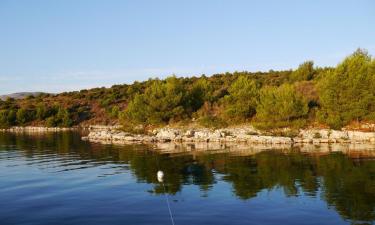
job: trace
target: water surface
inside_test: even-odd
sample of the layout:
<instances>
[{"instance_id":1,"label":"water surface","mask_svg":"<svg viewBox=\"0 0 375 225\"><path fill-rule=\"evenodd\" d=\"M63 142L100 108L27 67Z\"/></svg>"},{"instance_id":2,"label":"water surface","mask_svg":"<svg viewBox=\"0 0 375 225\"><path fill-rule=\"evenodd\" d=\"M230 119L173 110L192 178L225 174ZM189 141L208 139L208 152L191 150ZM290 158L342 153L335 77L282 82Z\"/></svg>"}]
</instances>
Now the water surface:
<instances>
[{"instance_id":1,"label":"water surface","mask_svg":"<svg viewBox=\"0 0 375 225\"><path fill-rule=\"evenodd\" d=\"M375 162L372 157L357 157L339 152L308 153L302 152L297 148L282 150L271 149L256 152L243 150L237 152L232 150L167 153L158 151L149 146L141 145L120 146L96 144L80 141L80 134L68 132L35 136L0 133L0 224L123 224L171 224L165 194L169 200L176 225L206 224L299 224L375 224ZM165 190L156 178L156 173L159 169L165 172Z\"/></svg>"}]
</instances>

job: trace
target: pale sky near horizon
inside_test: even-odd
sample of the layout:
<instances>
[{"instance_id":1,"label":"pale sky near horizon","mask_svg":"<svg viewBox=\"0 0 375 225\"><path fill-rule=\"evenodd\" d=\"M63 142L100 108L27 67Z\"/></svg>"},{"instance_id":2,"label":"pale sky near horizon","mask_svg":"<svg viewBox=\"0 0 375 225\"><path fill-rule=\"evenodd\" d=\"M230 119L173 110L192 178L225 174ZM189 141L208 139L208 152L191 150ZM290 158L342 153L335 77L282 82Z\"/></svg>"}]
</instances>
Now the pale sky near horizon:
<instances>
[{"instance_id":1,"label":"pale sky near horizon","mask_svg":"<svg viewBox=\"0 0 375 225\"><path fill-rule=\"evenodd\" d=\"M66 0L62 1L34 0L0 0L0 94L27 91L60 92L125 83L131 83L135 80L145 80L151 77L164 77L169 75L186 76L248 70L249 71L296 68L304 60L313 60L317 66L333 66L359 47L367 49L371 55L375 55L375 1L369 0L288 0L282 1L210 0L168 1L136 0L130 1L122 0Z\"/></svg>"}]
</instances>

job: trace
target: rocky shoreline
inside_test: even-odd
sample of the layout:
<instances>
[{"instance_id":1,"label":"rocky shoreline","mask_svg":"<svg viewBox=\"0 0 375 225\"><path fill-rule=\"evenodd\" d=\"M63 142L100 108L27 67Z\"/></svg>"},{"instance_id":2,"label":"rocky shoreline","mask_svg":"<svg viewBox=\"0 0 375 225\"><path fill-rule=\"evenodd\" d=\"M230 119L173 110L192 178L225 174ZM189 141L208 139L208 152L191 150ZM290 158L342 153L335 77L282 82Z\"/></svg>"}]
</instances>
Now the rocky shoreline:
<instances>
[{"instance_id":1,"label":"rocky shoreline","mask_svg":"<svg viewBox=\"0 0 375 225\"><path fill-rule=\"evenodd\" d=\"M76 130L79 128L73 127L46 127L28 126L23 127L19 126L15 126L17 127L13 127L2 129L0 129L0 132L4 132L21 133L39 133L50 132L54 132L69 131Z\"/></svg>"},{"instance_id":2,"label":"rocky shoreline","mask_svg":"<svg viewBox=\"0 0 375 225\"><path fill-rule=\"evenodd\" d=\"M300 130L296 136L292 137L266 135L260 131L250 127L218 129L214 130L208 129L191 129L169 128L162 128L153 130L150 134L134 134L122 131L117 128L109 127L101 127L100 129L92 127L91 126L89 135L81 139L95 142L118 143L130 144L133 143L165 143L169 142L180 143L232 143L255 144L285 145L302 144L320 144L343 143L349 143L353 144L358 143L368 143L375 144L375 132L351 131L346 130L316 129L312 129Z\"/></svg>"},{"instance_id":3,"label":"rocky shoreline","mask_svg":"<svg viewBox=\"0 0 375 225\"><path fill-rule=\"evenodd\" d=\"M95 125L88 127L89 134L81 139L94 142L113 143L122 144L143 143L147 144L152 143L188 143L209 143L212 145L226 143L230 145L237 145L260 144L278 146L288 146L298 144L332 144L336 143L359 144L375 144L375 131L369 132L350 130L313 129L306 129L300 130L293 137L281 136L275 136L256 129L250 126L218 129L196 128L192 129L182 128L173 128L167 127L155 129L147 134L135 134L122 131L120 126L108 126ZM28 126L24 127L13 127L5 129L0 129L0 132L27 133L57 132L77 130L81 128L75 127L68 128L60 127L47 127Z\"/></svg>"}]
</instances>

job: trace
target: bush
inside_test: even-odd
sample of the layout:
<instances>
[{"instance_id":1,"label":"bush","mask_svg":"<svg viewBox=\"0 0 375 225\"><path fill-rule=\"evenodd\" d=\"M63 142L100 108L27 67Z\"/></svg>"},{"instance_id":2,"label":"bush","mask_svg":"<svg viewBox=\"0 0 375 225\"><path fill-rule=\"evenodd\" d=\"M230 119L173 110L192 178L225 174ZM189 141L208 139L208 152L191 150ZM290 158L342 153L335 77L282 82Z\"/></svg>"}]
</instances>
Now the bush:
<instances>
[{"instance_id":1,"label":"bush","mask_svg":"<svg viewBox=\"0 0 375 225\"><path fill-rule=\"evenodd\" d=\"M228 90L230 95L225 96L224 103L226 109L225 110L226 115L233 119L238 120L245 120L252 117L256 112L256 108L259 95L259 91L258 87L256 83L253 79L248 76L243 75L238 77L238 79L232 84Z\"/></svg>"},{"instance_id":2,"label":"bush","mask_svg":"<svg viewBox=\"0 0 375 225\"><path fill-rule=\"evenodd\" d=\"M40 120L44 120L45 119L47 115L47 111L46 107L43 103L39 103L36 107L36 118Z\"/></svg>"},{"instance_id":3,"label":"bush","mask_svg":"<svg viewBox=\"0 0 375 225\"><path fill-rule=\"evenodd\" d=\"M16 120L19 125L25 125L26 123L35 119L35 111L31 110L23 109L25 108L21 108L17 111L16 116Z\"/></svg>"},{"instance_id":4,"label":"bush","mask_svg":"<svg viewBox=\"0 0 375 225\"><path fill-rule=\"evenodd\" d=\"M185 106L185 108L191 110L189 111L194 112L198 110L202 107L205 102L212 102L214 98L213 96L214 88L212 84L204 77L203 77L196 80L189 91L188 90Z\"/></svg>"},{"instance_id":5,"label":"bush","mask_svg":"<svg viewBox=\"0 0 375 225\"><path fill-rule=\"evenodd\" d=\"M110 112L109 113L110 117L114 118L118 118L119 116L120 108L118 106L114 106L110 108Z\"/></svg>"},{"instance_id":6,"label":"bush","mask_svg":"<svg viewBox=\"0 0 375 225\"><path fill-rule=\"evenodd\" d=\"M307 61L299 65L298 69L294 71L290 74L289 80L292 82L301 81L307 81L313 79L313 78L315 74L314 65L313 61Z\"/></svg>"},{"instance_id":7,"label":"bush","mask_svg":"<svg viewBox=\"0 0 375 225\"><path fill-rule=\"evenodd\" d=\"M54 116L50 116L52 117L48 117L46 121L46 126L49 127L56 127L57 125L57 124L56 120Z\"/></svg>"},{"instance_id":8,"label":"bush","mask_svg":"<svg viewBox=\"0 0 375 225\"><path fill-rule=\"evenodd\" d=\"M6 110L1 110L0 113L0 128L5 128L9 126L8 121L8 111Z\"/></svg>"},{"instance_id":9,"label":"bush","mask_svg":"<svg viewBox=\"0 0 375 225\"><path fill-rule=\"evenodd\" d=\"M151 85L146 89L144 94L136 94L133 100L129 104L125 112L124 118L133 122L148 124L156 124L167 123L173 118L179 117L183 117L185 110L184 106L184 102L186 95L186 91L180 79L178 79L175 77L169 77L164 81L154 80Z\"/></svg>"},{"instance_id":10,"label":"bush","mask_svg":"<svg viewBox=\"0 0 375 225\"><path fill-rule=\"evenodd\" d=\"M289 123L293 120L304 118L308 113L309 108L306 100L296 91L293 85L285 84L279 87L266 87L261 89L260 96L260 100L257 109L257 119L258 121L274 123L279 122L285 122Z\"/></svg>"},{"instance_id":11,"label":"bush","mask_svg":"<svg viewBox=\"0 0 375 225\"><path fill-rule=\"evenodd\" d=\"M60 107L55 117L56 125L58 126L65 127L69 127L73 125L73 122L70 117L70 114L68 110L61 107Z\"/></svg>"}]
</instances>

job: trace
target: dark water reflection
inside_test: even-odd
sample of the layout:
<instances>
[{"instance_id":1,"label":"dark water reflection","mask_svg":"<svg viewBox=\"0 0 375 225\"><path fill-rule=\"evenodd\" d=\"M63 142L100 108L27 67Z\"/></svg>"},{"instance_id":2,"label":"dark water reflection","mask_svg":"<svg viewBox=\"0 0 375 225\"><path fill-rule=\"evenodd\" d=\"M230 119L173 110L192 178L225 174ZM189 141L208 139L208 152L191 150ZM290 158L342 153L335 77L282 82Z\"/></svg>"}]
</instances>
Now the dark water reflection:
<instances>
[{"instance_id":1,"label":"dark water reflection","mask_svg":"<svg viewBox=\"0 0 375 225\"><path fill-rule=\"evenodd\" d=\"M170 196L172 209L177 224L375 224L375 161L371 158L355 158L339 152L306 154L296 149L285 151L271 149L254 154L235 154L223 151L219 153L201 152L185 154L162 154L144 145L119 146L95 144L81 141L78 133L62 133L37 136L6 134L0 134L0 224L170 224L162 187L156 180L156 172L161 168L166 175L165 180L166 190Z\"/></svg>"}]
</instances>

